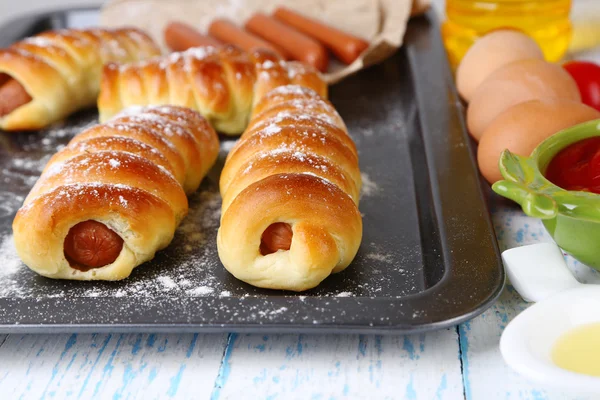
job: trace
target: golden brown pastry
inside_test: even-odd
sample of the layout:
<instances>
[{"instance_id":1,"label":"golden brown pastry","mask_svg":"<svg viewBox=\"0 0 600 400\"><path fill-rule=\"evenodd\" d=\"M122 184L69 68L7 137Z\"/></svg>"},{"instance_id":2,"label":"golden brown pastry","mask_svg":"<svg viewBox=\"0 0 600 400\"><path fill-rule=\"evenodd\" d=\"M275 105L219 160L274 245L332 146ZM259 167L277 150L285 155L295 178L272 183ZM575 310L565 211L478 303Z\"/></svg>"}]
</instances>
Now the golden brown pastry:
<instances>
[{"instance_id":1,"label":"golden brown pastry","mask_svg":"<svg viewBox=\"0 0 600 400\"><path fill-rule=\"evenodd\" d=\"M293 85L276 88L263 97L254 110L250 125L228 156L220 180L220 188L223 199L221 222L217 239L219 256L224 266L238 279L259 287L300 291L315 287L330 274L345 269L355 257L362 238L362 220L358 208L361 180L356 147L347 133L344 123L331 104L312 90Z\"/></svg>"},{"instance_id":2,"label":"golden brown pastry","mask_svg":"<svg viewBox=\"0 0 600 400\"><path fill-rule=\"evenodd\" d=\"M160 50L150 37L135 28L111 29L65 30L49 31L20 41L5 49L0 50L0 128L4 130L29 130L38 129L59 120L80 109L94 105L98 95L102 65L108 61L129 62L159 55Z\"/></svg>"},{"instance_id":3,"label":"golden brown pastry","mask_svg":"<svg viewBox=\"0 0 600 400\"><path fill-rule=\"evenodd\" d=\"M184 52L174 53L167 56L130 64L111 63L104 68L98 105L101 122L106 120L130 105L169 104L189 107L198 111L219 131L231 135L239 135L247 125L252 108L266 92L276 87L289 84L295 84L310 88L325 97L327 93L327 86L315 69L298 62L285 62L274 54L266 51L247 53L230 46L218 48L208 46L190 49Z\"/></svg>"},{"instance_id":4,"label":"golden brown pastry","mask_svg":"<svg viewBox=\"0 0 600 400\"><path fill-rule=\"evenodd\" d=\"M26 265L39 274L52 278L83 280L119 280L127 277L135 267L153 258L156 252L170 244L176 228L188 211L187 193L195 191L203 178L218 156L219 144L217 134L197 112L185 108L172 106L155 106L128 110L105 124L92 127L73 138L68 146L53 156L17 214L13 223L14 240L19 255Z\"/></svg>"}]
</instances>

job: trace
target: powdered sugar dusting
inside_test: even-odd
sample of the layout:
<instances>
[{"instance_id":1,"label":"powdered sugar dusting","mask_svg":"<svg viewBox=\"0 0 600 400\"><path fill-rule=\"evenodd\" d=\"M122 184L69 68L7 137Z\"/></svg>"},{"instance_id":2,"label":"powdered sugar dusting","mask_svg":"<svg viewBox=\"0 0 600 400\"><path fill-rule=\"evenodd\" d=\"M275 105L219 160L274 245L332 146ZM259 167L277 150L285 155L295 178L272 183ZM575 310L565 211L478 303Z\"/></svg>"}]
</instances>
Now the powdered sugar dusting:
<instances>
[{"instance_id":1,"label":"powdered sugar dusting","mask_svg":"<svg viewBox=\"0 0 600 400\"><path fill-rule=\"evenodd\" d=\"M275 98L279 95L290 95L309 96L317 98L319 97L317 93L313 90L299 85L283 85L285 86L280 86L270 91L268 95L269 98Z\"/></svg>"},{"instance_id":2,"label":"powdered sugar dusting","mask_svg":"<svg viewBox=\"0 0 600 400\"><path fill-rule=\"evenodd\" d=\"M55 46L55 41L48 37L38 36L34 36L26 38L22 41L29 43L39 47L44 47L44 48L48 47Z\"/></svg>"},{"instance_id":3,"label":"powdered sugar dusting","mask_svg":"<svg viewBox=\"0 0 600 400\"><path fill-rule=\"evenodd\" d=\"M275 134L281 132L281 128L279 125L275 124L271 124L265 128L261 131L261 134L264 136L270 136Z\"/></svg>"},{"instance_id":4,"label":"powdered sugar dusting","mask_svg":"<svg viewBox=\"0 0 600 400\"><path fill-rule=\"evenodd\" d=\"M190 71L191 69L190 63L194 60L202 60L218 53L218 49L211 46L205 46L201 47L193 47L187 50L179 52L173 52L166 55L158 56L143 60L126 64L119 65L119 70L123 72L128 69L132 69L134 70L146 67L149 65L156 65L159 69L164 70L177 63L183 62L183 66L186 71Z\"/></svg>"}]
</instances>

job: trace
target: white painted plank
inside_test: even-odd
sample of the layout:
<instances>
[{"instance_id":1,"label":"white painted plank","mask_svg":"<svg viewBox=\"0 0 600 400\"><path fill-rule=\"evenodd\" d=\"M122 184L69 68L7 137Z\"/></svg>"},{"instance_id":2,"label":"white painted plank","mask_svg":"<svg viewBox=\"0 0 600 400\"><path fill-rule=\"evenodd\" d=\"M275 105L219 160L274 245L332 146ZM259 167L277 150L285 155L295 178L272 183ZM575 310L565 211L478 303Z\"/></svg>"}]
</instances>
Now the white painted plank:
<instances>
[{"instance_id":1,"label":"white painted plank","mask_svg":"<svg viewBox=\"0 0 600 400\"><path fill-rule=\"evenodd\" d=\"M504 362L499 349L499 342L502 331L513 318L529 306L507 282L507 287L498 302L480 316L460 326L460 333L465 391L467 399L480 399L493 400L497 399L554 400L571 400L575 398L572 394L559 392L530 381L512 371ZM552 238L545 230L541 221L528 217L513 207L503 207L496 210L493 215L494 225L501 250L541 242L551 242ZM567 263L579 281L590 283L600 283L600 274L567 256Z\"/></svg>"},{"instance_id":2,"label":"white painted plank","mask_svg":"<svg viewBox=\"0 0 600 400\"><path fill-rule=\"evenodd\" d=\"M10 335L0 350L0 392L3 398L77 398L85 399L102 398L123 399L186 398L209 398L219 371L227 335L169 334L74 334L70 335Z\"/></svg>"},{"instance_id":3,"label":"white painted plank","mask_svg":"<svg viewBox=\"0 0 600 400\"><path fill-rule=\"evenodd\" d=\"M234 335L223 363L222 373L215 387L212 399L310 399L445 399L454 400L463 398L463 392L456 329L449 329L425 334L404 336L347 335Z\"/></svg>"}]
</instances>

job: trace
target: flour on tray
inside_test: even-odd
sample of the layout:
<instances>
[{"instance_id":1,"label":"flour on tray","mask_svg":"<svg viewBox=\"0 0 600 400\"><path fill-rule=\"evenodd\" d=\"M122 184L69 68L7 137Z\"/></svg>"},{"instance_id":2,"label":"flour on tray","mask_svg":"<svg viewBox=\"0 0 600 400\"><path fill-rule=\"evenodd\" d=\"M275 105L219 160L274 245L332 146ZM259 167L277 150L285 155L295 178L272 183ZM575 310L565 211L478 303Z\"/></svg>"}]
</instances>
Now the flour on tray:
<instances>
[{"instance_id":1,"label":"flour on tray","mask_svg":"<svg viewBox=\"0 0 600 400\"><path fill-rule=\"evenodd\" d=\"M393 259L392 255L388 254L374 253L369 253L364 257L374 260L388 263L393 261Z\"/></svg>"},{"instance_id":2,"label":"flour on tray","mask_svg":"<svg viewBox=\"0 0 600 400\"><path fill-rule=\"evenodd\" d=\"M13 234L1 237L0 250L0 297L5 297L9 294L18 293L20 289L20 285L17 279L16 279L19 272L24 268L27 268L21 263L14 244Z\"/></svg>"},{"instance_id":3,"label":"flour on tray","mask_svg":"<svg viewBox=\"0 0 600 400\"><path fill-rule=\"evenodd\" d=\"M372 196L377 194L380 190L378 184L371 180L371 179L368 174L363 172L364 173L361 173L362 184L361 191L361 197Z\"/></svg>"}]
</instances>

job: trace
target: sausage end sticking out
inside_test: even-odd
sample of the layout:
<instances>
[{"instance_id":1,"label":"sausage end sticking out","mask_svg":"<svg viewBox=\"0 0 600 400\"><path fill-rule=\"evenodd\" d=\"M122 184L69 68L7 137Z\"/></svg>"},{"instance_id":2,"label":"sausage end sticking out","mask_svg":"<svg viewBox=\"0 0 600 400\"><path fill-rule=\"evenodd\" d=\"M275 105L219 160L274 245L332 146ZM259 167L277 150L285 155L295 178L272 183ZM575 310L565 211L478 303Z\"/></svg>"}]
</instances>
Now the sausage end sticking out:
<instances>
[{"instance_id":1,"label":"sausage end sticking out","mask_svg":"<svg viewBox=\"0 0 600 400\"><path fill-rule=\"evenodd\" d=\"M123 239L117 234L105 225L99 222L92 220L88 220L77 224L71 228L65 239L64 246L64 253L72 268L77 269L84 272L95 268L99 268L113 263L119 255L123 246Z\"/></svg>"},{"instance_id":2,"label":"sausage end sticking out","mask_svg":"<svg viewBox=\"0 0 600 400\"><path fill-rule=\"evenodd\" d=\"M32 99L25 89L17 80L13 79L4 73L0 79L0 117L7 115L19 107L26 104L32 100Z\"/></svg>"},{"instance_id":3,"label":"sausage end sticking out","mask_svg":"<svg viewBox=\"0 0 600 400\"><path fill-rule=\"evenodd\" d=\"M270 225L263 233L261 239L260 252L262 256L277 252L279 250L288 250L290 249L293 236L293 232L290 224L278 222Z\"/></svg>"}]
</instances>

